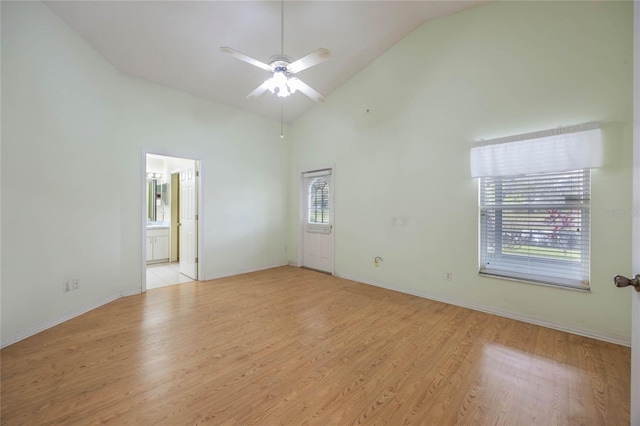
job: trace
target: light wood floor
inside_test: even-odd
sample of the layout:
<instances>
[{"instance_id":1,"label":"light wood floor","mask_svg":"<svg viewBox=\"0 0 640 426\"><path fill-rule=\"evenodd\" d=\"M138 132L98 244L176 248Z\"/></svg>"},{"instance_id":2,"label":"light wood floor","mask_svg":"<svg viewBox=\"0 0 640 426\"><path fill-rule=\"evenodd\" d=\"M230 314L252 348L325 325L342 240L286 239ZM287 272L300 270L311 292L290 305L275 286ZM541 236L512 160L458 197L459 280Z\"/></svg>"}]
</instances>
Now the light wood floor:
<instances>
[{"instance_id":1,"label":"light wood floor","mask_svg":"<svg viewBox=\"0 0 640 426\"><path fill-rule=\"evenodd\" d=\"M616 425L629 423L630 349L578 336L291 267L286 267L224 279L166 287L119 300L1 350L1 413L3 425L87 424L150 425L231 424L249 425L298 424L336 425L355 424L423 425L468 424L546 425L559 424Z\"/></svg>"}]
</instances>

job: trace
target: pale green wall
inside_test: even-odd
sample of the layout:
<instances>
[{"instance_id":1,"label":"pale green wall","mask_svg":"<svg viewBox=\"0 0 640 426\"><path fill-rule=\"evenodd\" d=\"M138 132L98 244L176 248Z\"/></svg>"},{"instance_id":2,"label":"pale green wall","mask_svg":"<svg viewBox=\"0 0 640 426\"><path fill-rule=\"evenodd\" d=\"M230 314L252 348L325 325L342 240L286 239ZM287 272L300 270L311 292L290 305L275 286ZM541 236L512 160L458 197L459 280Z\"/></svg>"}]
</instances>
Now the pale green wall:
<instances>
[{"instance_id":1,"label":"pale green wall","mask_svg":"<svg viewBox=\"0 0 640 426\"><path fill-rule=\"evenodd\" d=\"M605 209L627 209L631 207L632 63L632 2L500 2L478 7L424 24L328 97L327 102L303 116L292 127L290 193L297 194L297 172L335 164L335 271L339 275L531 320L624 342L630 338L630 305L627 292L614 289L611 277L630 268L630 217L607 217ZM478 235L477 182L469 177L469 150L471 141L593 121L604 122L605 166L593 173L592 208L592 284L588 293L478 277ZM298 223L290 223L289 260L297 263ZM291 218L299 217L297 197L290 197ZM393 226L395 217L403 217L407 226ZM373 257L382 256L384 263L374 268ZM445 271L453 272L453 282L444 281Z\"/></svg>"},{"instance_id":2,"label":"pale green wall","mask_svg":"<svg viewBox=\"0 0 640 426\"><path fill-rule=\"evenodd\" d=\"M120 296L140 291L142 272L142 211L143 149L193 157L202 161L204 188L203 212L204 234L204 279L286 264L287 142L279 139L280 124L119 73L44 5L38 2L2 2L2 256L1 261L2 341L3 345L83 310ZM64 279L80 278L80 290L62 293Z\"/></svg>"},{"instance_id":3,"label":"pale green wall","mask_svg":"<svg viewBox=\"0 0 640 426\"><path fill-rule=\"evenodd\" d=\"M116 72L103 58L92 52L78 36L51 16L49 9L38 3L3 3L2 8L2 205L2 339L9 337L71 311L77 306L89 305L119 292L121 287L120 246L120 217L117 191L109 191L109 179L117 169L113 144L118 113L114 99L118 89ZM63 280L78 277L83 289L63 295Z\"/></svg>"},{"instance_id":4,"label":"pale green wall","mask_svg":"<svg viewBox=\"0 0 640 426\"><path fill-rule=\"evenodd\" d=\"M141 147L152 150L201 160L204 189L203 203L205 248L202 257L205 269L203 278L210 279L288 263L284 247L286 243L287 195L286 190L287 168L287 142L280 139L279 124L268 120L131 77L122 76L119 129L120 149L121 184L138 181ZM133 282L139 273L139 247L131 244L123 244L122 251L125 281ZM139 205L140 191L127 191L122 193L122 205ZM139 225L123 219L122 236L139 233ZM127 208L121 211L127 218L132 212Z\"/></svg>"},{"instance_id":5,"label":"pale green wall","mask_svg":"<svg viewBox=\"0 0 640 426\"><path fill-rule=\"evenodd\" d=\"M631 98L631 3L494 3L425 24L293 125L284 142L278 138L280 124L120 74L41 3L2 3L2 255L1 259L2 343L119 294L134 292L140 288L141 268L142 151L146 149L201 158L204 170L205 198L205 279L297 260L297 223L297 188L296 171L336 165L336 271L340 274L421 294L520 316L618 340L629 340L629 304L626 292L612 288L611 276L630 269L630 219L605 217L604 210L630 208ZM469 141L594 120L605 121L606 166L593 174L593 290L588 294L477 277L477 184L469 178ZM64 277L80 277L80 291L62 294ZM405 218L407 227L391 226L394 217ZM385 258L381 268L373 268L373 256ZM453 271L453 282L444 281L444 271Z\"/></svg>"}]
</instances>

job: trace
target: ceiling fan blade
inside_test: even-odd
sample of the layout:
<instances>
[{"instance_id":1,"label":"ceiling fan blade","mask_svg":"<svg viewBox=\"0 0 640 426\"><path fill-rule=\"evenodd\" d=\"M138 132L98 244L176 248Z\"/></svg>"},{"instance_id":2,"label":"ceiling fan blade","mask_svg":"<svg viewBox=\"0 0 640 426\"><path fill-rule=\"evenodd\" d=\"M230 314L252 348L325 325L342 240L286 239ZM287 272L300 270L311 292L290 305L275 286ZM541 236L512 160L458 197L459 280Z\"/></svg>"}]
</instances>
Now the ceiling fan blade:
<instances>
[{"instance_id":1,"label":"ceiling fan blade","mask_svg":"<svg viewBox=\"0 0 640 426\"><path fill-rule=\"evenodd\" d=\"M248 63L262 69L266 71L273 71L270 65L267 64L249 56L235 50L235 49L228 47L220 47L220 50L225 53L229 54L236 58L240 60Z\"/></svg>"},{"instance_id":2,"label":"ceiling fan blade","mask_svg":"<svg viewBox=\"0 0 640 426\"><path fill-rule=\"evenodd\" d=\"M247 99L254 99L258 97L268 90L268 88L269 84L267 80L259 86L250 93L247 95Z\"/></svg>"},{"instance_id":3,"label":"ceiling fan blade","mask_svg":"<svg viewBox=\"0 0 640 426\"><path fill-rule=\"evenodd\" d=\"M307 96L313 100L319 103L325 101L325 97L321 94L297 78L293 77L289 79L289 87L294 88Z\"/></svg>"},{"instance_id":4,"label":"ceiling fan blade","mask_svg":"<svg viewBox=\"0 0 640 426\"><path fill-rule=\"evenodd\" d=\"M292 73L296 73L327 60L331 56L331 52L327 49L323 48L320 48L302 58L297 60L292 63L287 67L288 71Z\"/></svg>"}]
</instances>

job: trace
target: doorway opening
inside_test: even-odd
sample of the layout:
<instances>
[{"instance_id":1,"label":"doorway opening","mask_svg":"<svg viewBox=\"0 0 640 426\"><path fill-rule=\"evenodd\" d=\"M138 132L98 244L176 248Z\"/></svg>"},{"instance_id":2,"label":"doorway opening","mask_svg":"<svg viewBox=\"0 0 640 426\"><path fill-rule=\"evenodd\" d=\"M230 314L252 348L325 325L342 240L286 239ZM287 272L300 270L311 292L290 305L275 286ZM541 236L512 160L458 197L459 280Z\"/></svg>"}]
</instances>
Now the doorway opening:
<instances>
[{"instance_id":1,"label":"doorway opening","mask_svg":"<svg viewBox=\"0 0 640 426\"><path fill-rule=\"evenodd\" d=\"M142 290L146 290L198 280L199 274L199 222L200 164L198 160L151 153L144 153L143 210L143 231L142 235L143 259Z\"/></svg>"}]
</instances>

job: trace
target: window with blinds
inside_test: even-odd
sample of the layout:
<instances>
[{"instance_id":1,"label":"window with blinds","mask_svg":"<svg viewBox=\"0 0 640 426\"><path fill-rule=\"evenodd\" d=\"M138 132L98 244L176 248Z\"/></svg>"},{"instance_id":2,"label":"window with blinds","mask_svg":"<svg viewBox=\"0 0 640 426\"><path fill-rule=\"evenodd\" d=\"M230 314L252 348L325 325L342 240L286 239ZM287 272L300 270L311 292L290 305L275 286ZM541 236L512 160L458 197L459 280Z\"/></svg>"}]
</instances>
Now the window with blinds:
<instances>
[{"instance_id":1,"label":"window with blinds","mask_svg":"<svg viewBox=\"0 0 640 426\"><path fill-rule=\"evenodd\" d=\"M330 233L332 228L331 223L332 219L331 214L331 170L321 170L319 171L303 173L306 191L306 210L305 214L306 218L305 230L308 232L323 233Z\"/></svg>"},{"instance_id":2,"label":"window with blinds","mask_svg":"<svg viewBox=\"0 0 640 426\"><path fill-rule=\"evenodd\" d=\"M480 246L480 274L491 275L583 289L589 288L590 257L590 169L583 170L511 176L481 177L480 182Z\"/></svg>"},{"instance_id":3,"label":"window with blinds","mask_svg":"<svg viewBox=\"0 0 640 426\"><path fill-rule=\"evenodd\" d=\"M323 177L319 177L312 180L309 187L309 196L308 198L309 202L308 211L309 215L308 219L308 223L315 224L329 224L329 186L327 180Z\"/></svg>"}]
</instances>

